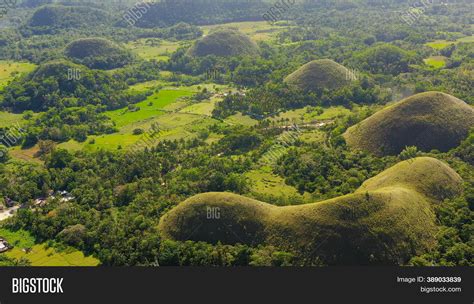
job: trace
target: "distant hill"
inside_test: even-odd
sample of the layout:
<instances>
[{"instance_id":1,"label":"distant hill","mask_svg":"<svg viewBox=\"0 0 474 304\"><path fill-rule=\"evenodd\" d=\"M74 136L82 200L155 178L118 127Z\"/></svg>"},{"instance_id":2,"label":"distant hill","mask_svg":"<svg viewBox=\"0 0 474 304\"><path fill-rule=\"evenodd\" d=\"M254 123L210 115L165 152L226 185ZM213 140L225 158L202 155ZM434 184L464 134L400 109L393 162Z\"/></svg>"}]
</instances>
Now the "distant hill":
<instances>
[{"instance_id":1,"label":"distant hill","mask_svg":"<svg viewBox=\"0 0 474 304\"><path fill-rule=\"evenodd\" d=\"M199 40L192 46L188 52L189 55L201 57L203 56L212 55L224 57L230 56L249 55L257 56L259 51L257 46L248 36L235 29L227 28L220 28Z\"/></svg>"},{"instance_id":2,"label":"distant hill","mask_svg":"<svg viewBox=\"0 0 474 304\"><path fill-rule=\"evenodd\" d=\"M402 264L415 254L423 253L435 245L436 219L431 205L440 203L446 198L458 195L462 188L462 178L446 164L433 158L422 157L399 163L364 183L355 193L321 202L303 205L279 207L230 193L209 193L197 195L183 202L162 217L159 226L161 237L179 240L188 240L230 244L242 243L251 245L268 244L285 249L290 249L300 253L302 257L333 265L353 264L357 265L372 264ZM209 210L218 210L219 218L209 218Z\"/></svg>"},{"instance_id":3,"label":"distant hill","mask_svg":"<svg viewBox=\"0 0 474 304\"><path fill-rule=\"evenodd\" d=\"M263 21L262 16L270 7L270 5L260 0L230 0L191 0L187 1L167 0L152 2L144 15L136 21L136 26L148 28L159 27L168 27L183 22L195 25L220 24L224 23L246 21Z\"/></svg>"},{"instance_id":4,"label":"distant hill","mask_svg":"<svg viewBox=\"0 0 474 304\"><path fill-rule=\"evenodd\" d=\"M101 104L110 109L124 106L131 103L127 95L121 93L128 87L125 83L115 79L104 71L91 70L84 66L75 64L65 60L57 60L40 65L35 71L24 77L13 82L5 88L5 97L0 105L1 107L10 109L15 112L22 112L26 110L41 111L45 111L50 108L67 107L76 107L85 106L90 104L95 105Z\"/></svg>"},{"instance_id":5,"label":"distant hill","mask_svg":"<svg viewBox=\"0 0 474 304\"><path fill-rule=\"evenodd\" d=\"M48 4L52 4L53 2L53 0L23 0L20 5L23 7L27 7L32 8L37 7Z\"/></svg>"},{"instance_id":6,"label":"distant hill","mask_svg":"<svg viewBox=\"0 0 474 304\"><path fill-rule=\"evenodd\" d=\"M129 52L110 41L102 38L88 38L84 39L81 39L74 41L67 46L65 50L65 55L75 62L82 64L94 69L112 69L124 66L130 62L133 58Z\"/></svg>"},{"instance_id":7,"label":"distant hill","mask_svg":"<svg viewBox=\"0 0 474 304\"><path fill-rule=\"evenodd\" d=\"M350 71L343 66L329 59L323 59L321 60L314 60L304 65L294 72L286 77L284 81L288 83L296 86L305 91L315 91L323 89L337 89L350 84L353 78Z\"/></svg>"},{"instance_id":8,"label":"distant hill","mask_svg":"<svg viewBox=\"0 0 474 304\"><path fill-rule=\"evenodd\" d=\"M447 94L439 92L427 92L412 96L382 110L356 125L348 129L344 136L349 146L370 152L377 155L397 155L407 146L415 146L424 151L435 149L442 151L447 151L459 145L462 140L467 136L470 128L474 126L474 109L461 100Z\"/></svg>"},{"instance_id":9,"label":"distant hill","mask_svg":"<svg viewBox=\"0 0 474 304\"><path fill-rule=\"evenodd\" d=\"M38 8L27 23L28 26L33 28L60 29L64 29L86 27L93 27L107 24L111 22L111 16L105 11L95 8L80 6L48 5Z\"/></svg>"},{"instance_id":10,"label":"distant hill","mask_svg":"<svg viewBox=\"0 0 474 304\"><path fill-rule=\"evenodd\" d=\"M386 74L397 75L401 73L407 73L410 69L410 64L421 63L416 57L414 52L410 52L396 46L389 44L379 44L366 49L366 50L354 53L351 60L351 64L358 67L363 70L378 74Z\"/></svg>"}]
</instances>

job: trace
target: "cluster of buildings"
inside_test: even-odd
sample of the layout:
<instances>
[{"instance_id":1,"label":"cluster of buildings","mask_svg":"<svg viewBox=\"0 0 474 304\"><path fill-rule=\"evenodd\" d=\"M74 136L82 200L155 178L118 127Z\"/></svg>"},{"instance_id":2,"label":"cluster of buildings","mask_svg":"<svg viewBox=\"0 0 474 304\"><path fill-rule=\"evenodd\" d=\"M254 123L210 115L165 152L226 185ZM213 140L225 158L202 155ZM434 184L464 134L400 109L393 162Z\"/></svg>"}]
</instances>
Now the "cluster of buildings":
<instances>
[{"instance_id":1,"label":"cluster of buildings","mask_svg":"<svg viewBox=\"0 0 474 304\"><path fill-rule=\"evenodd\" d=\"M49 192L48 197L42 198L37 198L34 202L32 207L43 207L50 200L59 199L60 202L67 202L74 199L72 195L66 191L57 191L55 194L53 190ZM4 197L4 202L6 209L0 205L0 221L4 220L14 215L15 212L20 208L27 208L27 205L25 204L18 206L19 204L13 200L8 197ZM0 237L0 253L6 252L13 247L5 239Z\"/></svg>"}]
</instances>

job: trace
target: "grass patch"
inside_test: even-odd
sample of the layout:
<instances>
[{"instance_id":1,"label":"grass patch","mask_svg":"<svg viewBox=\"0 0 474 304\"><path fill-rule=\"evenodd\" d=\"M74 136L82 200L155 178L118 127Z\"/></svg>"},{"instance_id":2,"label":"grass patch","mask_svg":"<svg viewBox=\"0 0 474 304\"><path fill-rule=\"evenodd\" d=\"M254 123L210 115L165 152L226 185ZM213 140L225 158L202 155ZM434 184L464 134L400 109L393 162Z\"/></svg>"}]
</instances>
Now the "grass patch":
<instances>
[{"instance_id":1,"label":"grass patch","mask_svg":"<svg viewBox=\"0 0 474 304\"><path fill-rule=\"evenodd\" d=\"M290 198L300 198L307 201L311 200L311 196L308 192L302 195L293 187L286 184L283 178L277 175L273 174L271 167L265 166L257 170L253 170L246 173L246 177L249 178L251 187L251 192L265 195L269 195L277 197Z\"/></svg>"},{"instance_id":2,"label":"grass patch","mask_svg":"<svg viewBox=\"0 0 474 304\"><path fill-rule=\"evenodd\" d=\"M28 232L23 230L13 231L4 228L0 228L0 237L5 238L14 248L4 253L7 257L17 259L23 258L29 260L32 266L96 266L100 264L99 260L93 257L86 257L82 252L70 247L65 247L62 251L52 247L48 247L45 243L39 244L35 244L35 241L32 235ZM23 251L24 248L31 248L30 252Z\"/></svg>"},{"instance_id":3,"label":"grass patch","mask_svg":"<svg viewBox=\"0 0 474 304\"><path fill-rule=\"evenodd\" d=\"M460 38L455 41L442 40L438 40L431 42L426 43L425 45L437 50L441 50L451 45L459 43L473 43L474 41L474 35L470 36L468 36Z\"/></svg>"},{"instance_id":4,"label":"grass patch","mask_svg":"<svg viewBox=\"0 0 474 304\"><path fill-rule=\"evenodd\" d=\"M244 115L241 113L237 113L237 114L230 116L225 119L225 122L232 125L236 125L253 126L257 124L258 124L258 120L256 120L250 117L251 116Z\"/></svg>"},{"instance_id":5,"label":"grass patch","mask_svg":"<svg viewBox=\"0 0 474 304\"><path fill-rule=\"evenodd\" d=\"M444 40L437 40L435 41L426 43L426 45L432 48L437 50L441 50L451 45L455 44L455 42Z\"/></svg>"},{"instance_id":6,"label":"grass patch","mask_svg":"<svg viewBox=\"0 0 474 304\"><path fill-rule=\"evenodd\" d=\"M58 251L54 248L48 248L46 244L37 244L39 245L34 245L29 253L27 253L16 247L6 253L7 256L11 258L19 259L23 258L29 260L32 266L51 267L71 266L76 267L98 266L101 262L99 260L91 256L87 257L81 252L72 248L68 248L63 251Z\"/></svg>"},{"instance_id":7,"label":"grass patch","mask_svg":"<svg viewBox=\"0 0 474 304\"><path fill-rule=\"evenodd\" d=\"M146 60L150 60L154 59L158 61L166 61L170 58L169 56L179 48L182 42L167 41L155 38L143 38L130 42L126 44L126 48L127 48L140 57Z\"/></svg>"},{"instance_id":8,"label":"grass patch","mask_svg":"<svg viewBox=\"0 0 474 304\"><path fill-rule=\"evenodd\" d=\"M208 35L210 31L215 29L219 27L233 27L244 33L249 36L252 40L257 41L267 41L273 39L279 32L283 31L286 27L272 25L265 21L250 21L248 22L238 22L222 24L203 26L200 28L204 31L204 35Z\"/></svg>"},{"instance_id":9,"label":"grass patch","mask_svg":"<svg viewBox=\"0 0 474 304\"><path fill-rule=\"evenodd\" d=\"M24 122L23 115L21 114L17 114L6 112L0 111L0 127L9 127L18 123L20 124Z\"/></svg>"},{"instance_id":10,"label":"grass patch","mask_svg":"<svg viewBox=\"0 0 474 304\"><path fill-rule=\"evenodd\" d=\"M12 245L16 247L23 248L30 248L34 246L35 244L35 240L31 235L29 232L23 230L13 231L4 228L0 228L0 237L4 238L5 239Z\"/></svg>"},{"instance_id":11,"label":"grass patch","mask_svg":"<svg viewBox=\"0 0 474 304\"><path fill-rule=\"evenodd\" d=\"M26 62L18 62L7 60L0 60L0 90L4 88L9 82L9 81L13 80L16 76L29 73L33 71L37 67L34 64Z\"/></svg>"},{"instance_id":12,"label":"grass patch","mask_svg":"<svg viewBox=\"0 0 474 304\"><path fill-rule=\"evenodd\" d=\"M326 108L322 108L323 112L321 113L316 108L308 106L304 108L292 110L277 114L278 116L269 119L276 122L282 119L286 120L290 122L299 124L304 123L308 123L325 120L329 120L348 115L352 112L348 109L341 106L337 106Z\"/></svg>"},{"instance_id":13,"label":"grass patch","mask_svg":"<svg viewBox=\"0 0 474 304\"><path fill-rule=\"evenodd\" d=\"M424 59L425 64L435 69L440 69L445 67L446 65L446 63L447 57L441 56L433 56L426 59Z\"/></svg>"},{"instance_id":14,"label":"grass patch","mask_svg":"<svg viewBox=\"0 0 474 304\"><path fill-rule=\"evenodd\" d=\"M138 111L131 111L127 108L106 112L106 115L112 119L118 128L140 121L152 118L163 114L163 108L168 105L174 102L178 99L187 96L191 96L192 92L185 90L162 90L157 93L155 92L145 100L135 105L140 108Z\"/></svg>"}]
</instances>

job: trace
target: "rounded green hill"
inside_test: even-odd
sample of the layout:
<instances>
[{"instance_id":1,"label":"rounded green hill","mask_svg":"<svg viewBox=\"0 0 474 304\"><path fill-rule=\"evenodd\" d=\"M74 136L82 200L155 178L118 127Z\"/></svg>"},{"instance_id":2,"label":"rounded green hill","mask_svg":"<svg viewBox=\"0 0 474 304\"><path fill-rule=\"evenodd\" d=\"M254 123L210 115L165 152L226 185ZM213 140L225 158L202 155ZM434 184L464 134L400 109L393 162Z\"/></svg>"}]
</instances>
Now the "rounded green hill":
<instances>
[{"instance_id":1,"label":"rounded green hill","mask_svg":"<svg viewBox=\"0 0 474 304\"><path fill-rule=\"evenodd\" d=\"M166 239L202 241L213 243L220 242L228 244L242 243L252 245L267 244L299 252L303 258L322 261L327 264L398 264L406 262L411 256L428 250L435 245L436 224L431 204L440 202L445 198L460 194L462 181L458 174L441 161L431 158L423 157L400 163L364 183L355 193L326 201L303 205L279 207L230 193L208 193L197 195L183 202L162 217L159 226L160 235ZM218 217L209 217L209 210L218 210Z\"/></svg>"},{"instance_id":2,"label":"rounded green hill","mask_svg":"<svg viewBox=\"0 0 474 304\"><path fill-rule=\"evenodd\" d=\"M28 77L29 80L42 81L49 77L54 77L58 79L62 78L66 78L68 70L80 70L85 68L70 61L60 59L62 60L55 60L44 63L39 66L34 72L29 74ZM64 77L58 77L62 76Z\"/></svg>"},{"instance_id":3,"label":"rounded green hill","mask_svg":"<svg viewBox=\"0 0 474 304\"><path fill-rule=\"evenodd\" d=\"M259 54L259 50L257 44L251 40L248 36L235 29L229 28L220 28L197 41L188 51L188 55L192 56L203 57L208 55L212 55L221 57L238 56L248 55L255 56Z\"/></svg>"},{"instance_id":4,"label":"rounded green hill","mask_svg":"<svg viewBox=\"0 0 474 304\"><path fill-rule=\"evenodd\" d=\"M351 76L351 71L339 64L329 59L323 59L321 60L314 60L304 65L294 72L286 77L284 81L289 84L293 85L305 91L317 91L323 89L327 89L331 90L340 88L350 84L354 78L353 73Z\"/></svg>"},{"instance_id":5,"label":"rounded green hill","mask_svg":"<svg viewBox=\"0 0 474 304\"><path fill-rule=\"evenodd\" d=\"M131 54L129 52L110 41L102 38L87 38L83 39L79 39L70 43L65 50L65 55L76 63L83 64L94 69L112 69L121 67L127 64L133 59Z\"/></svg>"},{"instance_id":6,"label":"rounded green hill","mask_svg":"<svg viewBox=\"0 0 474 304\"><path fill-rule=\"evenodd\" d=\"M37 9L28 21L28 26L38 29L39 28L49 28L60 29L84 27L90 27L104 25L108 23L112 20L110 15L105 11L103 10L85 6L74 6L52 5L46 5Z\"/></svg>"},{"instance_id":7,"label":"rounded green hill","mask_svg":"<svg viewBox=\"0 0 474 304\"><path fill-rule=\"evenodd\" d=\"M353 148L367 151L377 155L398 155L406 146L414 146L423 151L430 151L434 149L441 151L447 151L459 145L474 125L474 109L463 101L450 95L439 92L427 92L412 96L382 110L356 125L348 129L344 136L349 146Z\"/></svg>"}]
</instances>

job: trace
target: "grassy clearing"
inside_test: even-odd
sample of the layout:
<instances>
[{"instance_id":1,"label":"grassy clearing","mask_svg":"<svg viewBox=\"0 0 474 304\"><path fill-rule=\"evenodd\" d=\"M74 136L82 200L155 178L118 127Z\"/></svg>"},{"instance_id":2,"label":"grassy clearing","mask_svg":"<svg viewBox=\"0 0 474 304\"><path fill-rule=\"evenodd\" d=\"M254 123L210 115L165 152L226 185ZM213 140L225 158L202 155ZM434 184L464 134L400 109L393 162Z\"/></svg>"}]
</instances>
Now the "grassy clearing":
<instances>
[{"instance_id":1,"label":"grassy clearing","mask_svg":"<svg viewBox=\"0 0 474 304\"><path fill-rule=\"evenodd\" d=\"M251 192L266 195L271 195L276 197L280 197L289 198L296 197L301 198L305 200L310 200L311 196L308 192L302 195L298 192L296 188L290 186L285 183L284 179L277 175L273 174L271 167L265 166L257 170L253 170L246 173L246 177L249 178L251 187Z\"/></svg>"},{"instance_id":2,"label":"grassy clearing","mask_svg":"<svg viewBox=\"0 0 474 304\"><path fill-rule=\"evenodd\" d=\"M469 36L461 38L456 41L459 43L473 43L474 41L474 35L470 36Z\"/></svg>"},{"instance_id":3,"label":"grassy clearing","mask_svg":"<svg viewBox=\"0 0 474 304\"><path fill-rule=\"evenodd\" d=\"M12 61L0 60L0 90L8 84L8 82L12 80L18 75L29 73L35 69L36 65L26 62L18 62Z\"/></svg>"},{"instance_id":4,"label":"grassy clearing","mask_svg":"<svg viewBox=\"0 0 474 304\"><path fill-rule=\"evenodd\" d=\"M136 104L139 110L131 110L124 108L104 113L115 123L119 130L117 133L97 136L89 136L87 142L81 143L74 140L59 144L58 147L73 151L82 150L96 150L101 149L110 150L125 149L141 140L142 136L132 134L135 129L149 130L153 123L158 123L162 131L157 139L161 140L188 139L196 137L199 132L219 121L210 117L218 98L213 98L194 104L190 104L190 100L185 99L206 88L210 91L229 89L228 87L211 83L185 87L162 86L167 83L160 81L150 81L132 86L129 89L135 92L154 92L146 100ZM152 91L159 86L163 87L157 92ZM215 138L210 138L209 141L218 140Z\"/></svg>"},{"instance_id":5,"label":"grassy clearing","mask_svg":"<svg viewBox=\"0 0 474 304\"><path fill-rule=\"evenodd\" d=\"M153 81L149 81L141 83L136 84L129 87L129 91L139 93L149 91L154 89L158 87L162 87L169 84L168 82L161 80L151 80Z\"/></svg>"},{"instance_id":6,"label":"grassy clearing","mask_svg":"<svg viewBox=\"0 0 474 304\"><path fill-rule=\"evenodd\" d=\"M214 97L209 100L205 100L199 103L193 104L186 107L180 110L181 113L188 113L202 115L211 116L216 104L220 99L221 98L214 98Z\"/></svg>"},{"instance_id":7,"label":"grassy clearing","mask_svg":"<svg viewBox=\"0 0 474 304\"><path fill-rule=\"evenodd\" d=\"M473 43L474 41L474 35L470 36L468 36L460 38L455 41L442 40L438 40L431 42L426 43L425 45L437 50L441 50L451 45L461 43Z\"/></svg>"},{"instance_id":8,"label":"grassy clearing","mask_svg":"<svg viewBox=\"0 0 474 304\"><path fill-rule=\"evenodd\" d=\"M127 48L140 57L146 60L150 60L154 59L158 61L164 61L168 60L170 55L179 48L182 43L180 42L169 41L153 38L145 38L137 40L131 42L126 45Z\"/></svg>"},{"instance_id":9,"label":"grassy clearing","mask_svg":"<svg viewBox=\"0 0 474 304\"><path fill-rule=\"evenodd\" d=\"M18 259L24 258L30 261L32 266L98 266L100 261L92 257L85 257L83 253L71 247L67 247L63 250L59 250L54 248L50 248L45 244L36 244L34 239L29 232L23 230L15 231L11 231L0 227L0 236L6 239L14 248L4 254L8 257ZM30 252L23 251L24 248L31 248Z\"/></svg>"},{"instance_id":10,"label":"grassy clearing","mask_svg":"<svg viewBox=\"0 0 474 304\"><path fill-rule=\"evenodd\" d=\"M276 36L276 34L284 30L286 27L272 25L265 21L258 21L256 22L239 22L222 24L205 26L200 27L204 31L204 35L208 35L210 31L215 29L219 27L231 27L238 28L238 30L250 36L251 39L255 41L265 41L270 40Z\"/></svg>"},{"instance_id":11,"label":"grassy clearing","mask_svg":"<svg viewBox=\"0 0 474 304\"><path fill-rule=\"evenodd\" d=\"M36 145L32 147L27 149L21 149L23 148L17 146L10 149L9 151L9 155L14 159L41 164L44 162L38 158L35 157L35 156L39 150L39 149L38 145Z\"/></svg>"},{"instance_id":12,"label":"grassy clearing","mask_svg":"<svg viewBox=\"0 0 474 304\"><path fill-rule=\"evenodd\" d=\"M16 247L6 253L7 257L18 259L24 258L30 261L31 266L38 266L45 267L50 266L54 267L67 266L81 267L94 266L99 266L100 261L91 256L87 257L81 252L72 248L69 248L63 251L58 251L53 248L49 248L44 244L38 244L40 245L35 245L31 248L31 252L27 253Z\"/></svg>"},{"instance_id":13,"label":"grassy clearing","mask_svg":"<svg viewBox=\"0 0 474 304\"><path fill-rule=\"evenodd\" d=\"M15 232L4 228L0 228L0 237L4 238L5 239L12 245L16 247L23 248L29 248L35 245L35 241L34 239L29 232L22 230L15 231Z\"/></svg>"},{"instance_id":14,"label":"grassy clearing","mask_svg":"<svg viewBox=\"0 0 474 304\"><path fill-rule=\"evenodd\" d=\"M349 115L352 112L349 109L339 106L324 108L322 113L318 112L316 108L310 106L300 109L292 110L282 113L275 117L270 118L271 121L279 121L282 119L287 120L294 123L310 123L315 121L328 120L334 119L338 117Z\"/></svg>"},{"instance_id":15,"label":"grassy clearing","mask_svg":"<svg viewBox=\"0 0 474 304\"><path fill-rule=\"evenodd\" d=\"M446 65L447 57L441 56L433 56L426 59L424 59L425 64L435 69L440 69L445 67Z\"/></svg>"},{"instance_id":16,"label":"grassy clearing","mask_svg":"<svg viewBox=\"0 0 474 304\"><path fill-rule=\"evenodd\" d=\"M6 112L4 112L0 111L0 127L8 127L14 125L18 124L16 123L22 124L20 123L24 122L23 115L21 114L17 114Z\"/></svg>"},{"instance_id":17,"label":"grassy clearing","mask_svg":"<svg viewBox=\"0 0 474 304\"><path fill-rule=\"evenodd\" d=\"M426 45L432 48L437 50L441 50L453 44L455 44L455 42L452 42L444 40L437 40L435 41L426 43Z\"/></svg>"},{"instance_id":18,"label":"grassy clearing","mask_svg":"<svg viewBox=\"0 0 474 304\"><path fill-rule=\"evenodd\" d=\"M324 144L326 135L325 132L318 130L312 130L310 131L305 131L300 137L300 138L303 142L310 143L315 143Z\"/></svg>"},{"instance_id":19,"label":"grassy clearing","mask_svg":"<svg viewBox=\"0 0 474 304\"><path fill-rule=\"evenodd\" d=\"M232 125L236 125L253 126L259 123L258 122L258 121L250 117L251 116L244 115L241 113L237 113L237 114L230 116L225 119L225 122Z\"/></svg>"},{"instance_id":20,"label":"grassy clearing","mask_svg":"<svg viewBox=\"0 0 474 304\"><path fill-rule=\"evenodd\" d=\"M115 122L116 126L120 128L133 123L149 119L163 114L163 108L168 105L174 102L178 99L187 96L191 96L192 92L185 90L162 90L157 93L155 92L145 100L135 105L140 108L138 111L131 111L127 108L106 112L106 115L111 118L113 122Z\"/></svg>"}]
</instances>

